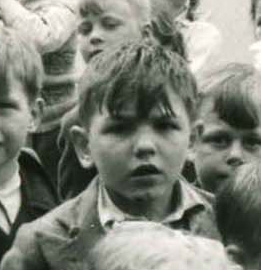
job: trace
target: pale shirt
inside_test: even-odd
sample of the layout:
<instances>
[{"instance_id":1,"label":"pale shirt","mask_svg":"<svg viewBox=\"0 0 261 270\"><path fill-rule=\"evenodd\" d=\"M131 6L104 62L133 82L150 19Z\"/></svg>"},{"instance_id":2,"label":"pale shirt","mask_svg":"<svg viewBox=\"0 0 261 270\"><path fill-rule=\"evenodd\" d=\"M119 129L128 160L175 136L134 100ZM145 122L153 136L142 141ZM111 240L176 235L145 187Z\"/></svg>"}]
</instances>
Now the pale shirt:
<instances>
[{"instance_id":1,"label":"pale shirt","mask_svg":"<svg viewBox=\"0 0 261 270\"><path fill-rule=\"evenodd\" d=\"M41 1L43 4L41 9L37 9L34 13L16 1L7 1L8 5L3 6L5 7L1 14L6 24L19 30L19 32L28 37L33 41L41 54L56 51L67 41L72 34L71 28L76 30L76 16L74 11L68 4L64 4L62 0L58 1ZM78 1L71 0L72 3ZM69 4L73 7L75 5ZM25 0L20 2L26 2Z\"/></svg>"},{"instance_id":2,"label":"pale shirt","mask_svg":"<svg viewBox=\"0 0 261 270\"><path fill-rule=\"evenodd\" d=\"M18 169L17 170L13 177L2 187L1 186L0 195L0 200L2 204L5 208L8 216L11 223L15 223L14 222L17 216L22 203L21 188L21 179L19 174ZM5 232L10 234L11 228L7 220L5 215L0 208L0 226L3 230Z\"/></svg>"},{"instance_id":3,"label":"pale shirt","mask_svg":"<svg viewBox=\"0 0 261 270\"><path fill-rule=\"evenodd\" d=\"M125 221L144 221L148 218L141 216L133 216L126 213L119 209L112 201L106 189L101 181L99 181L98 200L98 214L100 222L103 228L107 231L121 223ZM181 180L176 183L179 184L180 187L179 192L181 193L176 195L180 198L180 200L175 210L172 212L165 218L162 221L163 224L169 224L175 221L182 219L182 218L187 210L199 206L199 205L205 208L205 203L202 199L200 195L190 187L188 183L184 182L185 180Z\"/></svg>"}]
</instances>

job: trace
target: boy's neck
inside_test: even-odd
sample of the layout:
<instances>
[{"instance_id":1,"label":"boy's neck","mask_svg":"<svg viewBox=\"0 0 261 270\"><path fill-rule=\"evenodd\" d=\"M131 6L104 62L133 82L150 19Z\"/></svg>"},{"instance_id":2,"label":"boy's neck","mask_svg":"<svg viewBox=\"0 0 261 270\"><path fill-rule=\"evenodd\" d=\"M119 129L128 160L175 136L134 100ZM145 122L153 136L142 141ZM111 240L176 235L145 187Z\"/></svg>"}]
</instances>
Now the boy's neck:
<instances>
[{"instance_id":1,"label":"boy's neck","mask_svg":"<svg viewBox=\"0 0 261 270\"><path fill-rule=\"evenodd\" d=\"M14 175L17 172L18 168L18 162L16 160L12 160L2 165L0 165L0 189L3 189Z\"/></svg>"},{"instance_id":2,"label":"boy's neck","mask_svg":"<svg viewBox=\"0 0 261 270\"><path fill-rule=\"evenodd\" d=\"M124 212L134 216L138 216L147 218L148 220L155 221L161 221L169 215L173 210L174 206L172 197L173 189L170 188L164 192L164 196L157 196L159 197L149 195L144 198L128 198L121 195L112 191L108 191L110 197L116 206Z\"/></svg>"}]
</instances>

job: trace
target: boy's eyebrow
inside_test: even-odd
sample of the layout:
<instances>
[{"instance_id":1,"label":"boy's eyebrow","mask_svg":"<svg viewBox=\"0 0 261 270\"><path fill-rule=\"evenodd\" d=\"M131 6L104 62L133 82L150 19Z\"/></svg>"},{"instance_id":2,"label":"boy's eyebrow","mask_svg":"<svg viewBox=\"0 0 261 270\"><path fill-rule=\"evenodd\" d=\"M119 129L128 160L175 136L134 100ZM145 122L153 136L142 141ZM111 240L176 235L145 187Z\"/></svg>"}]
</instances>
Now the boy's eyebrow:
<instances>
[{"instance_id":1,"label":"boy's eyebrow","mask_svg":"<svg viewBox=\"0 0 261 270\"><path fill-rule=\"evenodd\" d=\"M90 15L90 14L97 15L101 15L99 14L103 13L103 9L96 3L92 2L87 4L82 4L80 7L80 16L82 17L86 17Z\"/></svg>"}]
</instances>

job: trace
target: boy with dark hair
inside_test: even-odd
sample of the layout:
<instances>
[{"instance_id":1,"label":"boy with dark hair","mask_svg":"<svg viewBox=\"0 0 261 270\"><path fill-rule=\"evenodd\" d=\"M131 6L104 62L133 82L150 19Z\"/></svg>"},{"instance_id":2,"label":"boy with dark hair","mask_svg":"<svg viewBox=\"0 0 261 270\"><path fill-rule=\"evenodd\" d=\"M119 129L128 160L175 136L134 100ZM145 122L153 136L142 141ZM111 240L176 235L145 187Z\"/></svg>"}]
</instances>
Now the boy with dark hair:
<instances>
[{"instance_id":1,"label":"boy with dark hair","mask_svg":"<svg viewBox=\"0 0 261 270\"><path fill-rule=\"evenodd\" d=\"M216 209L217 224L228 253L233 260L242 265L243 269L250 270L258 270L261 266L261 260L260 256L261 248L261 230L260 226L261 222L261 200L260 196L261 182L261 166L260 162L254 162L241 166L235 176L223 186L217 194Z\"/></svg>"},{"instance_id":2,"label":"boy with dark hair","mask_svg":"<svg viewBox=\"0 0 261 270\"><path fill-rule=\"evenodd\" d=\"M25 144L26 138L29 131L33 131L38 126L40 107L42 102L38 97L42 82L42 66L40 57L34 48L25 40L20 37L13 31L7 28L1 27L0 32L0 76L1 80L0 95L0 244L0 262L3 255L11 246L17 231L21 224L31 221L44 214L57 205L57 199L55 195L55 190L32 151L26 151L21 149Z\"/></svg>"},{"instance_id":3,"label":"boy with dark hair","mask_svg":"<svg viewBox=\"0 0 261 270\"><path fill-rule=\"evenodd\" d=\"M202 87L201 97L199 103L197 120L195 126L195 135L196 139L194 145L195 163L199 178L200 183L203 188L211 192L215 193L219 187L230 178L240 165L261 158L261 96L260 92L261 80L261 76L252 66L245 64L230 64L210 74Z\"/></svg>"},{"instance_id":4,"label":"boy with dark hair","mask_svg":"<svg viewBox=\"0 0 261 270\"><path fill-rule=\"evenodd\" d=\"M7 256L2 269L28 269L65 269L69 267L82 269L87 262L87 253L106 232L119 223L129 220L149 220L161 222L171 227L187 230L193 233L215 238L219 237L214 220L211 203L212 196L191 186L182 179L181 173L190 143L191 125L195 115L195 102L197 94L196 82L183 59L179 56L163 48L144 41L138 41L123 45L109 52L105 52L95 57L82 79L80 86L80 104L79 113L82 126L73 126L72 135L78 157L85 169L94 163L98 170L98 175L81 195L61 206L51 213L22 229L13 248ZM21 267L15 267L11 264L18 260Z\"/></svg>"},{"instance_id":5,"label":"boy with dark hair","mask_svg":"<svg viewBox=\"0 0 261 270\"><path fill-rule=\"evenodd\" d=\"M78 37L79 49L86 63L87 63L94 57L101 52L110 50L111 47L128 40L137 39L149 34L150 20L151 13L150 6L150 0L106 0L81 0L79 4L79 11L80 17L78 29ZM60 197L64 200L74 197L87 187L90 181L97 172L95 168L87 171L83 169L80 165L74 150L70 137L70 129L73 124L79 124L79 120L77 114L77 108L74 108L62 118L61 130L59 138L59 145L62 150L62 153L58 168L58 188Z\"/></svg>"}]
</instances>

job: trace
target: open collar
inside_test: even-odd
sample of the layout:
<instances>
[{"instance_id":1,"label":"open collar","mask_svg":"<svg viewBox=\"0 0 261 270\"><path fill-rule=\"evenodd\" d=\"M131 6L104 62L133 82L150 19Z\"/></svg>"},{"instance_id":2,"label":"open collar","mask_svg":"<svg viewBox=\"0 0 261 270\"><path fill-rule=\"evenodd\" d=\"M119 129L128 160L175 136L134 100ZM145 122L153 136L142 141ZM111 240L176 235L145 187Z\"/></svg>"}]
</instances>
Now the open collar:
<instances>
[{"instance_id":1,"label":"open collar","mask_svg":"<svg viewBox=\"0 0 261 270\"><path fill-rule=\"evenodd\" d=\"M161 223L168 224L182 219L186 212L193 209L197 207L202 207L203 210L206 204L206 203L203 199L193 187L185 181L182 176L177 182L173 192L173 197L177 203L175 208ZM115 223L117 223L129 220L146 220L146 218L141 216L133 216L128 214L124 212L115 205L110 198L108 192L104 186L100 181L99 185L98 198L98 214L101 225L106 230L110 229Z\"/></svg>"}]
</instances>

